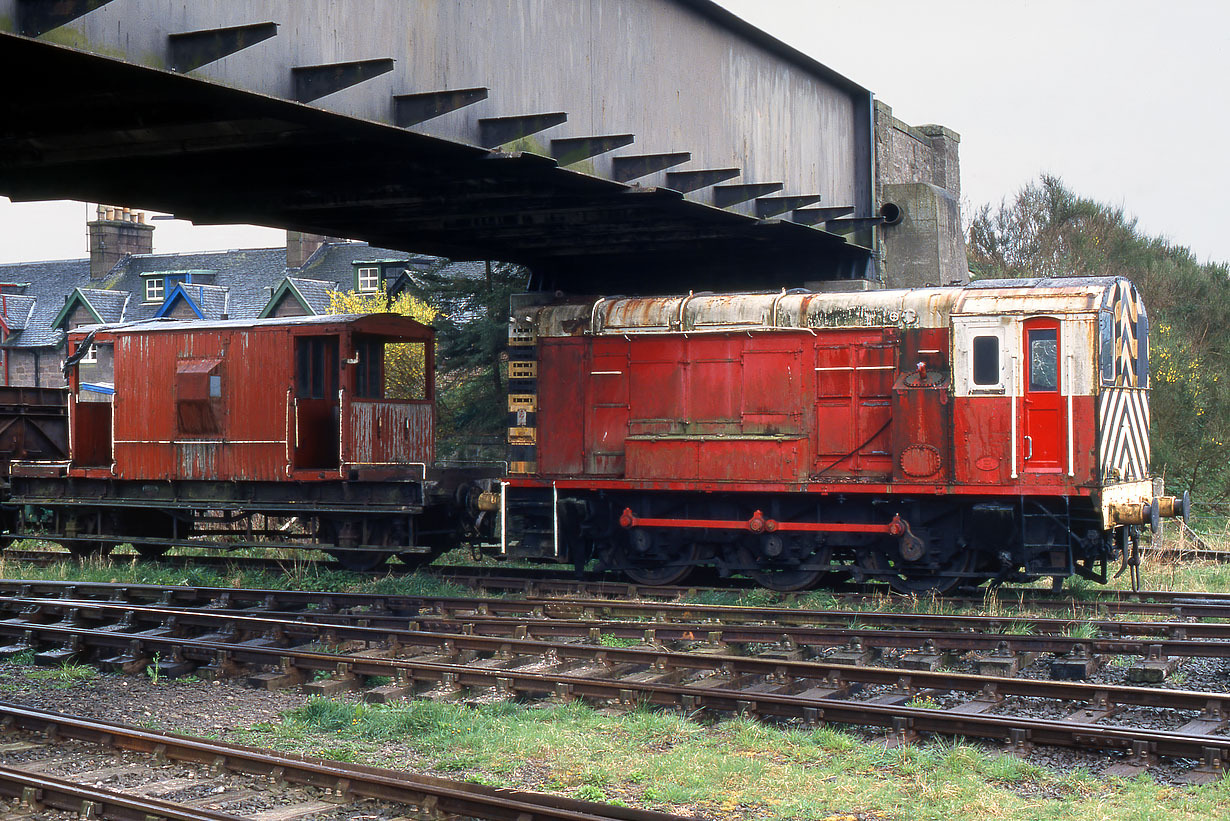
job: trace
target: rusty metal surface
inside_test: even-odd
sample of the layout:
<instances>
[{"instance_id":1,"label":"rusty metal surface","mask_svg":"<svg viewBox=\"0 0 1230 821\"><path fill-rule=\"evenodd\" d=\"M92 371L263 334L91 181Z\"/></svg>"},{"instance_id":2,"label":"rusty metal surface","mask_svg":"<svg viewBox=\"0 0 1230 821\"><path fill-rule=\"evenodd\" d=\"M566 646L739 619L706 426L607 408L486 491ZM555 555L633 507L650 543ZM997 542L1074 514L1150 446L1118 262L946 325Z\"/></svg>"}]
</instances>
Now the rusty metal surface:
<instances>
[{"instance_id":1,"label":"rusty metal surface","mask_svg":"<svg viewBox=\"0 0 1230 821\"><path fill-rule=\"evenodd\" d=\"M58 461L66 458L68 448L67 425L67 393L64 389L0 386L0 475L7 476L14 460Z\"/></svg>"},{"instance_id":2,"label":"rusty metal surface","mask_svg":"<svg viewBox=\"0 0 1230 821\"><path fill-rule=\"evenodd\" d=\"M38 797L35 802L38 808L48 808L108 821L148 821L153 818L168 821L242 821L243 816L178 804L145 796L132 795L38 773L0 766L0 796L13 799L16 805L26 798Z\"/></svg>"},{"instance_id":3,"label":"rusty metal surface","mask_svg":"<svg viewBox=\"0 0 1230 821\"><path fill-rule=\"evenodd\" d=\"M410 319L386 315L198 323L141 323L97 328L97 339L115 344L113 403L77 403L69 410L74 434L73 464L81 475L94 475L84 468L106 468L104 476L121 480L164 479L251 481L319 480L339 478L339 447L357 463L429 463L433 457L433 412L430 402L340 400L355 393L356 369L333 361L334 375L324 382L320 398L299 396L303 388L297 381L296 340L308 338L340 340L342 361L353 357L355 334L382 335L395 339L431 340L431 330ZM79 381L74 373L69 386L75 392ZM81 341L82 331L76 331L71 344Z\"/></svg>"},{"instance_id":4,"label":"rusty metal surface","mask_svg":"<svg viewBox=\"0 0 1230 821\"><path fill-rule=\"evenodd\" d=\"M347 405L350 415L350 450L343 457L343 462L360 464L415 463L429 464L434 458L434 404L429 402L360 401L354 400Z\"/></svg>"}]
</instances>

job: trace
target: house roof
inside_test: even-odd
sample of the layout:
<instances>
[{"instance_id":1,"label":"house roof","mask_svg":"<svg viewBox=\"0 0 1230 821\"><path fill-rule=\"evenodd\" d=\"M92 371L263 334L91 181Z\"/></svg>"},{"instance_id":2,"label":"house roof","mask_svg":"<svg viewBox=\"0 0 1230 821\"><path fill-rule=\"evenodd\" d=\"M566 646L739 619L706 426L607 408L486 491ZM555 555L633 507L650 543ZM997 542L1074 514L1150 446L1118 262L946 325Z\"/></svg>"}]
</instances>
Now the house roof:
<instances>
[{"instance_id":1,"label":"house roof","mask_svg":"<svg viewBox=\"0 0 1230 821\"><path fill-rule=\"evenodd\" d=\"M205 319L219 319L224 312L232 319L257 318L288 275L293 280L298 296L314 312L327 311L329 290L353 290L356 262L405 263L411 270L423 270L439 262L437 258L372 247L365 243L329 242L322 245L300 268L287 268L285 247L174 254L141 254L125 257L101 280L91 280L88 259L0 264L0 282L10 283L16 295L32 297L33 301L20 330L10 323L13 333L5 347L54 347L60 345L64 335L58 325L65 317L66 298L77 294L102 323L156 318L176 290L168 286L161 301L145 302L145 280L159 274L190 287L182 292Z\"/></svg>"},{"instance_id":2,"label":"house roof","mask_svg":"<svg viewBox=\"0 0 1230 821\"><path fill-rule=\"evenodd\" d=\"M169 315L176 305L181 302L185 302L199 319L222 319L228 316L229 293L227 288L223 286L178 282L165 298L155 316L161 318Z\"/></svg>"},{"instance_id":3,"label":"house roof","mask_svg":"<svg viewBox=\"0 0 1230 821\"><path fill-rule=\"evenodd\" d=\"M25 329L31 317L36 301L32 296L16 294L10 295L0 295L0 308L3 312L3 321L10 332L21 331Z\"/></svg>"}]
</instances>

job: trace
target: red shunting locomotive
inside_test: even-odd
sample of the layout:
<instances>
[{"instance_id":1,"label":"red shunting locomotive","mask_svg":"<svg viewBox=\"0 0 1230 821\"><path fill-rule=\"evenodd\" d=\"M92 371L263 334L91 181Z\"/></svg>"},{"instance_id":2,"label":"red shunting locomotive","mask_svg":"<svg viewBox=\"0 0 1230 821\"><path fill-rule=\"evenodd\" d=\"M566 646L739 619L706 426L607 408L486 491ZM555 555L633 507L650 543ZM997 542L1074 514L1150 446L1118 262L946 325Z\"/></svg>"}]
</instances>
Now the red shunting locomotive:
<instances>
[{"instance_id":1,"label":"red shunting locomotive","mask_svg":"<svg viewBox=\"0 0 1230 821\"><path fill-rule=\"evenodd\" d=\"M881 579L906 592L944 592L958 584L1077 575L1105 582L1109 560L1129 557L1139 527L1188 512L1188 498L1161 497L1149 475L1148 322L1138 291L1125 278L980 281L964 287L836 293L790 292L604 298L548 302L529 295L515 305L510 334L510 476L501 486L500 552L510 557L585 564L593 557L645 584L679 583L697 566L715 566L722 574L745 574L776 590L801 590L836 576Z\"/></svg>"}]
</instances>

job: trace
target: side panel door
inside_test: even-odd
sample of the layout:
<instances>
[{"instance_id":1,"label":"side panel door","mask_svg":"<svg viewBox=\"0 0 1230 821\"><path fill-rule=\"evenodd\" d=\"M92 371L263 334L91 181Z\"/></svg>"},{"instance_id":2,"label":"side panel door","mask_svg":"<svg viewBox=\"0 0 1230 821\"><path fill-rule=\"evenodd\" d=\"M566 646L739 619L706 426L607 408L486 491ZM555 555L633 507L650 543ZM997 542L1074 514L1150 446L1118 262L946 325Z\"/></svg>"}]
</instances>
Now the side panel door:
<instances>
[{"instance_id":1,"label":"side panel door","mask_svg":"<svg viewBox=\"0 0 1230 821\"><path fill-rule=\"evenodd\" d=\"M1059 321L1048 317L1039 317L1023 322L1023 361L1020 433L1020 449L1023 471L1039 473L1061 472L1067 464L1067 426L1065 398L1061 389L1064 384L1063 355Z\"/></svg>"},{"instance_id":2,"label":"side panel door","mask_svg":"<svg viewBox=\"0 0 1230 821\"><path fill-rule=\"evenodd\" d=\"M584 370L585 351L581 339L576 338L540 339L538 386L538 408L535 422L538 450L538 472L543 475L573 475L581 472L581 464L586 386Z\"/></svg>"}]
</instances>

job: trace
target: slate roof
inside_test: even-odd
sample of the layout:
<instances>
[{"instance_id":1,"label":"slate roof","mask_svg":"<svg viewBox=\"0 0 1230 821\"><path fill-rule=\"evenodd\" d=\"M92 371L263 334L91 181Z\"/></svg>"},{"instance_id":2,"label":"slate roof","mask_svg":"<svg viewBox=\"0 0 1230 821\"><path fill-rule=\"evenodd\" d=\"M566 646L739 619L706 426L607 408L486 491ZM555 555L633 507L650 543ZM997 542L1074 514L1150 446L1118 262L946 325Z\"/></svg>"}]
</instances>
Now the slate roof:
<instances>
[{"instance_id":1,"label":"slate roof","mask_svg":"<svg viewBox=\"0 0 1230 821\"><path fill-rule=\"evenodd\" d=\"M105 322L119 322L125 318L125 308L129 300L130 294L122 291L117 291L87 288L80 288L79 291L98 315Z\"/></svg>"},{"instance_id":2,"label":"slate roof","mask_svg":"<svg viewBox=\"0 0 1230 821\"><path fill-rule=\"evenodd\" d=\"M5 294L0 302L2 308L4 321L10 331L14 332L24 330L30 319L37 300L32 296L15 294Z\"/></svg>"},{"instance_id":3,"label":"slate roof","mask_svg":"<svg viewBox=\"0 0 1230 821\"><path fill-rule=\"evenodd\" d=\"M287 268L285 247L192 253L131 255L119 261L103 280L90 280L88 259L0 264L0 283L11 283L2 290L11 301L15 295L32 297L35 303L20 322L22 330L9 323L14 332L4 347L56 347L62 342L63 332L51 326L76 288L106 322L153 319L174 291L174 285L166 283L163 301L145 302L145 279L160 274L174 279L192 276L187 291L207 319L220 319L224 313L232 319L256 318L278 286L289 276L297 289L314 310L327 310L329 289L353 290L355 261L404 261L411 270L423 270L438 262L437 258L369 246L365 243L332 242L323 244L300 268ZM8 315L16 316L24 310L24 303L14 303ZM470 268L474 263L455 263ZM12 283L27 283L23 288Z\"/></svg>"},{"instance_id":4,"label":"slate roof","mask_svg":"<svg viewBox=\"0 0 1230 821\"><path fill-rule=\"evenodd\" d=\"M178 301L185 300L189 303L200 318L216 320L228 315L229 299L229 289L223 286L180 282L173 287L171 293L167 294L156 315L161 316L169 315Z\"/></svg>"},{"instance_id":5,"label":"slate roof","mask_svg":"<svg viewBox=\"0 0 1230 821\"><path fill-rule=\"evenodd\" d=\"M338 282L296 277L288 277L288 279L314 313L322 314L327 312L330 304L330 293L339 290L350 290L340 286Z\"/></svg>"}]
</instances>

